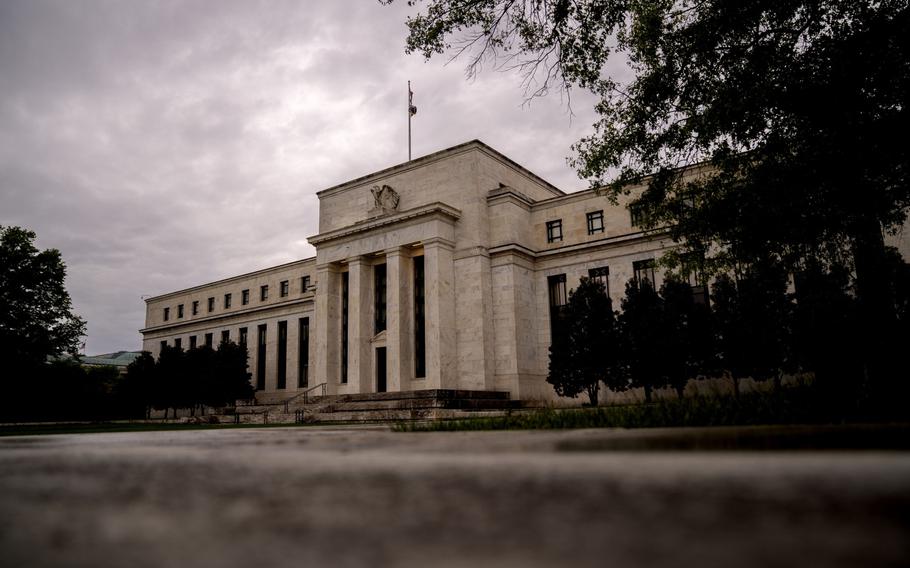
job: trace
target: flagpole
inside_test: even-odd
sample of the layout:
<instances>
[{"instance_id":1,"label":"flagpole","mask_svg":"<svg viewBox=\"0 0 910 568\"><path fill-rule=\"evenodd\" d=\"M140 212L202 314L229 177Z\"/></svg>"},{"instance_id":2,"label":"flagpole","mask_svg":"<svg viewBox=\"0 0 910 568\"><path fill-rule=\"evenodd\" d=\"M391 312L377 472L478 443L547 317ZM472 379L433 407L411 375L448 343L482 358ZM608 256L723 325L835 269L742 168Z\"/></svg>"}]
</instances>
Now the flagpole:
<instances>
[{"instance_id":1,"label":"flagpole","mask_svg":"<svg viewBox=\"0 0 910 568\"><path fill-rule=\"evenodd\" d=\"M411 85L409 80L408 83L408 107L407 111L408 115L408 159L410 162L412 153L411 146L412 146L411 139L411 120L412 114L411 110L412 106L412 100Z\"/></svg>"}]
</instances>

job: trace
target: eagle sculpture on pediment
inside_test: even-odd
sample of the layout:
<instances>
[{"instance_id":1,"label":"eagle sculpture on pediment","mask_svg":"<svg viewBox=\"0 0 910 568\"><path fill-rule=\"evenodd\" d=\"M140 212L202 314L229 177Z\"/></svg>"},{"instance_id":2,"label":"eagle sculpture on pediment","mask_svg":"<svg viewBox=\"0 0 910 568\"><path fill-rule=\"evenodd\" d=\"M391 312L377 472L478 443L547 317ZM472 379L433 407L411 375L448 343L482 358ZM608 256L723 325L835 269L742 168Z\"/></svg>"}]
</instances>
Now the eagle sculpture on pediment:
<instances>
[{"instance_id":1,"label":"eagle sculpture on pediment","mask_svg":"<svg viewBox=\"0 0 910 568\"><path fill-rule=\"evenodd\" d=\"M397 210L400 198L398 194L393 188L388 185L384 185L380 186L376 185L371 190L375 203L375 208L385 211L393 210Z\"/></svg>"}]
</instances>

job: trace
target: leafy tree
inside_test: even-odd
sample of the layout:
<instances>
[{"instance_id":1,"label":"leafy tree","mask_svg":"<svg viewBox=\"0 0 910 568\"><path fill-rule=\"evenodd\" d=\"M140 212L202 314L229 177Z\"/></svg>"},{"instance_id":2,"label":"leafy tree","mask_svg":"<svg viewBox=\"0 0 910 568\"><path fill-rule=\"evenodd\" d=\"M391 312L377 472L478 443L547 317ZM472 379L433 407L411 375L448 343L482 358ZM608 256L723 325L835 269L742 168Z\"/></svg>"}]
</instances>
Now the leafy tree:
<instances>
[{"instance_id":1,"label":"leafy tree","mask_svg":"<svg viewBox=\"0 0 910 568\"><path fill-rule=\"evenodd\" d=\"M242 400L252 398L256 389L251 385L251 374L248 370L248 352L245 345L227 341L219 344L216 354L216 369L217 387L211 390L206 403L212 406L219 406L232 403L237 400Z\"/></svg>"},{"instance_id":2,"label":"leafy tree","mask_svg":"<svg viewBox=\"0 0 910 568\"><path fill-rule=\"evenodd\" d=\"M598 404L601 381L605 382L610 389L623 390L625 381L620 362L620 353L611 301L602 283L583 277L578 287L570 292L564 315L557 324L550 350L550 363L547 381L553 385L557 395L575 398L581 392L587 393L591 406Z\"/></svg>"},{"instance_id":3,"label":"leafy tree","mask_svg":"<svg viewBox=\"0 0 910 568\"><path fill-rule=\"evenodd\" d=\"M621 303L622 310L619 316L620 330L623 337L623 352L632 386L644 389L646 402L651 403L653 390L667 385L667 370L665 358L669 341L669 333L664 312L664 301L654 289L649 281L643 279L640 283L632 278L626 285L624 298Z\"/></svg>"},{"instance_id":4,"label":"leafy tree","mask_svg":"<svg viewBox=\"0 0 910 568\"><path fill-rule=\"evenodd\" d=\"M714 347L711 325L710 309L706 304L695 302L690 284L674 279L667 279L661 287L660 295L663 299L663 317L667 340L663 358L668 384L675 389L679 398L683 397L685 388L690 379L713 373L715 368Z\"/></svg>"},{"instance_id":5,"label":"leafy tree","mask_svg":"<svg viewBox=\"0 0 910 568\"><path fill-rule=\"evenodd\" d=\"M154 357L147 351L143 351L127 368L127 373L120 385L118 394L121 403L130 415L138 414L146 418L150 418L152 406L155 395L156 370Z\"/></svg>"},{"instance_id":6,"label":"leafy tree","mask_svg":"<svg viewBox=\"0 0 910 568\"><path fill-rule=\"evenodd\" d=\"M910 125L910 3L906 0L867 2L851 0L735 0L634 2L627 0L592 0L539 2L428 0L424 11L408 20L407 50L429 56L449 51L470 54L470 73L489 61L523 73L532 95L545 93L551 86L585 88L599 96L594 133L577 143L574 163L580 174L599 187L616 171L606 190L614 198L647 177L647 188L638 202L649 210L652 226L667 229L683 248L708 251L706 266L716 273L762 261L769 255L790 272L798 272L807 261L851 265L862 330L858 346L869 374L879 380L888 373L888 339L896 311L882 234L903 224L910 201L910 146L900 143ZM631 70L631 80L612 71L625 65ZM706 166L695 171L679 168L701 162Z\"/></svg>"},{"instance_id":7,"label":"leafy tree","mask_svg":"<svg viewBox=\"0 0 910 568\"><path fill-rule=\"evenodd\" d=\"M66 270L60 252L55 249L39 250L33 245L36 233L21 228L0 226L0 357L11 370L34 368L51 357L66 353L78 355L81 337L85 334L85 322L71 311L71 300L64 286Z\"/></svg>"},{"instance_id":8,"label":"leafy tree","mask_svg":"<svg viewBox=\"0 0 910 568\"><path fill-rule=\"evenodd\" d=\"M773 379L778 386L783 373L795 370L791 349L792 303L787 291L787 276L778 269L766 267L737 282L727 275L721 275L715 283L712 298L713 309L718 348L721 358L720 364L730 373L734 386L734 392L739 396L739 380L750 377L758 381Z\"/></svg>"}]
</instances>

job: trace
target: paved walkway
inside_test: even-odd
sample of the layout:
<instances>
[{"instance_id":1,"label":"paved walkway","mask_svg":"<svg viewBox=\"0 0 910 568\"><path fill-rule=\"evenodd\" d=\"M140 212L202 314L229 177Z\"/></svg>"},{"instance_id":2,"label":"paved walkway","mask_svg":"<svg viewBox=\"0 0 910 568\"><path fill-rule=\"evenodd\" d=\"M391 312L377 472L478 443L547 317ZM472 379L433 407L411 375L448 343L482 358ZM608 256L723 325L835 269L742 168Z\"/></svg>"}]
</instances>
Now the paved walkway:
<instances>
[{"instance_id":1,"label":"paved walkway","mask_svg":"<svg viewBox=\"0 0 910 568\"><path fill-rule=\"evenodd\" d=\"M560 432L401 433L374 428L285 428L271 429L39 436L0 439L0 562L4 567L27 566L133 567L410 566L455 567L614 566L619 567L910 566L910 451L749 452L701 451L634 451L633 445L614 442L637 436L677 438L680 432L591 430Z\"/></svg>"}]
</instances>

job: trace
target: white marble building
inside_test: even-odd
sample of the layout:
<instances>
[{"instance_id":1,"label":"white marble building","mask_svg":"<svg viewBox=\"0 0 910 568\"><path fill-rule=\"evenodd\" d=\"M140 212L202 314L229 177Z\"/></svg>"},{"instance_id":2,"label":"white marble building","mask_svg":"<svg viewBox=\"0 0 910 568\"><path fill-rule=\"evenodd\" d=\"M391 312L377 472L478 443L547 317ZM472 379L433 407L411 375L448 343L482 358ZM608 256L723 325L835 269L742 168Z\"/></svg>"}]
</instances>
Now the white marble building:
<instances>
[{"instance_id":1,"label":"white marble building","mask_svg":"<svg viewBox=\"0 0 910 568\"><path fill-rule=\"evenodd\" d=\"M482 142L472 141L320 191L319 234L309 237L317 256L148 299L143 348L157 355L164 343L189 347L228 339L248 344L251 371L259 400L279 400L324 383L329 394L442 389L508 391L513 399L555 399L555 393L546 381L551 311L585 275L604 279L615 303L623 294L625 282L637 271L640 277L655 278L651 262L670 241L644 234L632 224L629 209L589 190L566 194Z\"/></svg>"}]
</instances>

